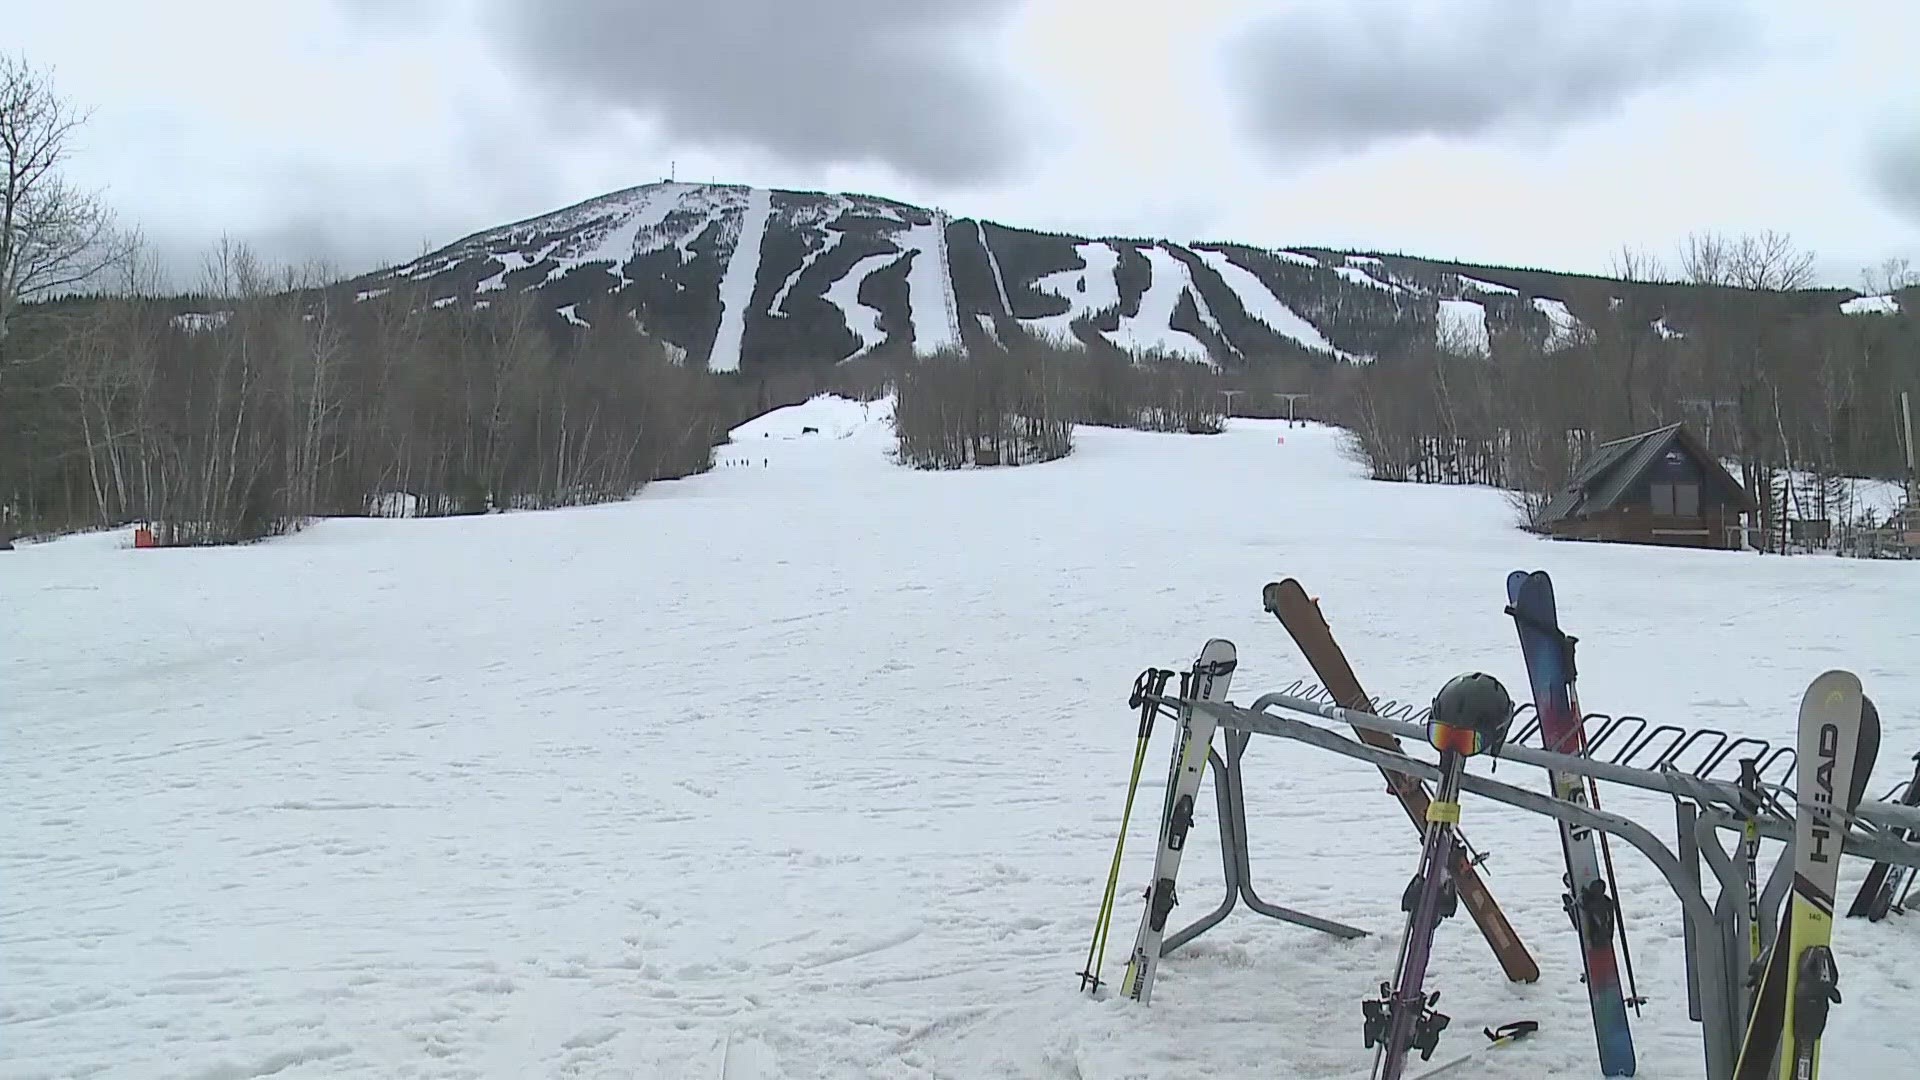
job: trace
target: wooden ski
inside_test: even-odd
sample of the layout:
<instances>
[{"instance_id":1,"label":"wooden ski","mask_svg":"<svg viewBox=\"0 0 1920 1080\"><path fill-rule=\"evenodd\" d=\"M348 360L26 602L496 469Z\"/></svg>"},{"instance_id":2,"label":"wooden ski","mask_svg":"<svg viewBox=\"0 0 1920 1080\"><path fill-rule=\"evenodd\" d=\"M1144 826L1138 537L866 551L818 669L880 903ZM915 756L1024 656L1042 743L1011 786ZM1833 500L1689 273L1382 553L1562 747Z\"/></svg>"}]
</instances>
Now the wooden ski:
<instances>
[{"instance_id":1,"label":"wooden ski","mask_svg":"<svg viewBox=\"0 0 1920 1080\"><path fill-rule=\"evenodd\" d=\"M1263 605L1283 624L1339 707L1375 715L1372 700L1365 692L1336 641L1318 605L1292 577L1264 586ZM1452 874L1461 903L1466 907L1512 982L1532 983L1540 977L1539 968L1467 856L1464 838L1455 845ZM1418 832L1424 834L1429 797L1424 783L1413 777L1381 769L1390 793L1395 795ZM1400 741L1391 735L1354 728L1361 742L1380 749L1401 752Z\"/></svg>"}]
</instances>

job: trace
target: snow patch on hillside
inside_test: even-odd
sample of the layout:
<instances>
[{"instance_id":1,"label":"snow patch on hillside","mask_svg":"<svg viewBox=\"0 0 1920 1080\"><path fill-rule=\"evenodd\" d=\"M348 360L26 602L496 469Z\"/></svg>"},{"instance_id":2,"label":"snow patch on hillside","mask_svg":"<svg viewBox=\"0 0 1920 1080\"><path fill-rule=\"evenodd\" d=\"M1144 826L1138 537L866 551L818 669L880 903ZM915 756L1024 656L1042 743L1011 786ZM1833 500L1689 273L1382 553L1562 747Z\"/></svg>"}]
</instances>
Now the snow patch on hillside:
<instances>
[{"instance_id":1,"label":"snow patch on hillside","mask_svg":"<svg viewBox=\"0 0 1920 1080\"><path fill-rule=\"evenodd\" d=\"M571 324L585 328L590 327L589 323L577 315L576 311L577 305L569 304L556 308L556 312Z\"/></svg>"},{"instance_id":2,"label":"snow patch on hillside","mask_svg":"<svg viewBox=\"0 0 1920 1080\"><path fill-rule=\"evenodd\" d=\"M856 359L884 343L886 336L879 323L883 312L860 301L859 292L866 278L899 257L898 252L888 251L865 256L851 267L849 271L827 289L825 298L841 310L847 328L862 342L854 352L842 361Z\"/></svg>"},{"instance_id":3,"label":"snow patch on hillside","mask_svg":"<svg viewBox=\"0 0 1920 1080\"><path fill-rule=\"evenodd\" d=\"M522 252L510 249L493 253L489 256L502 268L497 273L479 282L475 292L501 291L505 288L504 280L507 275L531 264Z\"/></svg>"},{"instance_id":4,"label":"snow patch on hillside","mask_svg":"<svg viewBox=\"0 0 1920 1080\"><path fill-rule=\"evenodd\" d=\"M1683 338L1685 334L1668 325L1664 316L1652 321L1651 326L1655 333L1663 339L1668 340Z\"/></svg>"},{"instance_id":5,"label":"snow patch on hillside","mask_svg":"<svg viewBox=\"0 0 1920 1080\"><path fill-rule=\"evenodd\" d=\"M1463 275L1455 274L1458 281L1467 289L1495 295L1518 295L1518 290L1511 287Z\"/></svg>"},{"instance_id":6,"label":"snow patch on hillside","mask_svg":"<svg viewBox=\"0 0 1920 1080\"><path fill-rule=\"evenodd\" d=\"M1463 347L1478 355L1488 355L1490 351L1490 339L1487 324L1485 307L1477 301L1465 300L1440 300L1436 325L1436 343L1446 347Z\"/></svg>"},{"instance_id":7,"label":"snow patch on hillside","mask_svg":"<svg viewBox=\"0 0 1920 1080\"><path fill-rule=\"evenodd\" d=\"M1193 288L1187 265L1162 247L1156 245L1142 250L1150 266L1149 286L1140 299L1138 314L1122 317L1116 331L1104 335L1121 349L1143 352L1157 350L1181 356L1192 361L1217 365L1202 342L1190 334L1172 327L1171 321L1180 296Z\"/></svg>"},{"instance_id":8,"label":"snow patch on hillside","mask_svg":"<svg viewBox=\"0 0 1920 1080\"><path fill-rule=\"evenodd\" d=\"M1851 315L1882 314L1891 315L1900 312L1900 306L1896 297L1889 294L1854 297L1840 304L1841 313Z\"/></svg>"},{"instance_id":9,"label":"snow patch on hillside","mask_svg":"<svg viewBox=\"0 0 1920 1080\"><path fill-rule=\"evenodd\" d=\"M716 337L708 359L708 370L716 372L730 372L739 370L743 336L761 261L762 243L771 209L770 192L763 188L754 188L749 193L747 206L719 290L722 309Z\"/></svg>"},{"instance_id":10,"label":"snow patch on hillside","mask_svg":"<svg viewBox=\"0 0 1920 1080\"><path fill-rule=\"evenodd\" d=\"M1533 307L1549 319L1551 327L1545 346L1548 351L1569 347L1584 339L1587 327L1569 309L1563 301L1545 297L1534 297L1531 302Z\"/></svg>"},{"instance_id":11,"label":"snow patch on hillside","mask_svg":"<svg viewBox=\"0 0 1920 1080\"><path fill-rule=\"evenodd\" d=\"M187 333L200 333L217 329L225 325L233 315L233 311L216 311L212 312L191 312L178 314L172 317L170 322L175 328Z\"/></svg>"},{"instance_id":12,"label":"snow patch on hillside","mask_svg":"<svg viewBox=\"0 0 1920 1080\"><path fill-rule=\"evenodd\" d=\"M1350 360L1355 358L1333 346L1314 325L1287 306L1252 272L1233 262L1225 252L1204 249L1197 252L1201 259L1218 274L1226 285L1238 298L1249 316L1263 323L1275 332L1311 350L1330 353Z\"/></svg>"},{"instance_id":13,"label":"snow patch on hillside","mask_svg":"<svg viewBox=\"0 0 1920 1080\"><path fill-rule=\"evenodd\" d=\"M1119 258L1118 252L1108 243L1094 241L1075 244L1075 251L1083 263L1082 267L1056 271L1035 280L1032 287L1067 300L1070 308L1062 314L1021 320L1022 324L1043 335L1053 335L1073 340L1072 322L1087 315L1118 307L1119 297L1116 274Z\"/></svg>"},{"instance_id":14,"label":"snow patch on hillside","mask_svg":"<svg viewBox=\"0 0 1920 1080\"><path fill-rule=\"evenodd\" d=\"M936 218L930 224L910 226L906 231L903 245L912 252L908 273L909 316L912 325L915 353L928 353L961 346L958 318L945 255L946 249L941 221Z\"/></svg>"},{"instance_id":15,"label":"snow patch on hillside","mask_svg":"<svg viewBox=\"0 0 1920 1080\"><path fill-rule=\"evenodd\" d=\"M1279 260L1314 268L1320 268L1322 264L1319 260L1308 254L1290 250L1277 250L1270 253Z\"/></svg>"},{"instance_id":16,"label":"snow patch on hillside","mask_svg":"<svg viewBox=\"0 0 1920 1080\"><path fill-rule=\"evenodd\" d=\"M1352 283L1371 287L1390 292L1402 292L1407 291L1401 286L1388 282L1384 282L1371 276L1362 269L1346 266L1334 267L1334 273Z\"/></svg>"}]
</instances>

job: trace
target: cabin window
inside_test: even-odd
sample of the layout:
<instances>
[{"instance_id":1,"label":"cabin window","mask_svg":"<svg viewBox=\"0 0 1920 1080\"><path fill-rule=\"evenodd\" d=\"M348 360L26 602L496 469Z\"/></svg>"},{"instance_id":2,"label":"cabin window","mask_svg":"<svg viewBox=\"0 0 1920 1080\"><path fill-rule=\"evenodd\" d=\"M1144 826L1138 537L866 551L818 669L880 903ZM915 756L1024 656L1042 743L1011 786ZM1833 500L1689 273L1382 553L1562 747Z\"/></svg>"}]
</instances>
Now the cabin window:
<instances>
[{"instance_id":1,"label":"cabin window","mask_svg":"<svg viewBox=\"0 0 1920 1080\"><path fill-rule=\"evenodd\" d=\"M1655 515L1678 516L1697 516L1699 512L1699 485L1695 483L1654 483L1650 487L1652 510Z\"/></svg>"},{"instance_id":2,"label":"cabin window","mask_svg":"<svg viewBox=\"0 0 1920 1080\"><path fill-rule=\"evenodd\" d=\"M1699 485L1694 483L1682 483L1674 485L1675 514L1679 516L1698 516L1700 512Z\"/></svg>"}]
</instances>

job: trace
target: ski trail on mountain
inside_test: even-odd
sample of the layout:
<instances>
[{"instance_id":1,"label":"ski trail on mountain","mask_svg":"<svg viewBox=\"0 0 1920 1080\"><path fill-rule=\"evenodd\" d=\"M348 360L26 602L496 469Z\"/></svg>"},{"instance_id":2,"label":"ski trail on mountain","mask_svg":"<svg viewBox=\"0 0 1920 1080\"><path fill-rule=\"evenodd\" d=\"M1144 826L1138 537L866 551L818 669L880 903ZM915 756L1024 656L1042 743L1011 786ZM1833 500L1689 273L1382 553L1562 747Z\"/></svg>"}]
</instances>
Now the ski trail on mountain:
<instances>
[{"instance_id":1,"label":"ski trail on mountain","mask_svg":"<svg viewBox=\"0 0 1920 1080\"><path fill-rule=\"evenodd\" d=\"M1189 333L1173 328L1171 324L1180 296L1191 289L1192 283L1186 265L1163 248L1156 245L1142 250L1151 268L1150 284L1140 300L1138 313L1133 316L1122 316L1118 329L1106 336L1121 348L1145 352L1157 349L1191 360L1217 366L1203 343Z\"/></svg>"},{"instance_id":2,"label":"ski trail on mountain","mask_svg":"<svg viewBox=\"0 0 1920 1080\"><path fill-rule=\"evenodd\" d=\"M762 243L771 209L770 191L754 187L750 192L737 240L720 287L722 313L718 332L708 360L708 370L718 372L730 372L739 370L745 323L759 269Z\"/></svg>"},{"instance_id":3,"label":"ski trail on mountain","mask_svg":"<svg viewBox=\"0 0 1920 1080\"><path fill-rule=\"evenodd\" d=\"M859 291L867 277L900 256L895 252L889 251L869 255L861 259L827 290L826 299L841 310L848 330L861 340L861 345L842 362L860 357L884 342L886 336L880 325L881 311L859 300Z\"/></svg>"},{"instance_id":4,"label":"ski trail on mountain","mask_svg":"<svg viewBox=\"0 0 1920 1080\"><path fill-rule=\"evenodd\" d=\"M942 227L937 219L928 225L912 225L905 237L906 246L912 252L908 278L909 292L909 316L913 327L915 352L923 354L960 346L959 327L946 259Z\"/></svg>"},{"instance_id":5,"label":"ski trail on mountain","mask_svg":"<svg viewBox=\"0 0 1920 1080\"><path fill-rule=\"evenodd\" d=\"M1002 271L996 255L988 242L983 223L976 220L975 225L980 244L990 266L998 297L1000 301L1002 313L1010 317L1013 313L1005 285Z\"/></svg>"},{"instance_id":6,"label":"ski trail on mountain","mask_svg":"<svg viewBox=\"0 0 1920 1080\"><path fill-rule=\"evenodd\" d=\"M1234 262L1223 252L1212 250L1201 250L1196 253L1221 279L1240 301L1247 315L1266 325L1275 332L1292 340L1311 350L1334 353L1345 359L1354 358L1335 348L1313 324L1286 305L1252 272Z\"/></svg>"}]
</instances>

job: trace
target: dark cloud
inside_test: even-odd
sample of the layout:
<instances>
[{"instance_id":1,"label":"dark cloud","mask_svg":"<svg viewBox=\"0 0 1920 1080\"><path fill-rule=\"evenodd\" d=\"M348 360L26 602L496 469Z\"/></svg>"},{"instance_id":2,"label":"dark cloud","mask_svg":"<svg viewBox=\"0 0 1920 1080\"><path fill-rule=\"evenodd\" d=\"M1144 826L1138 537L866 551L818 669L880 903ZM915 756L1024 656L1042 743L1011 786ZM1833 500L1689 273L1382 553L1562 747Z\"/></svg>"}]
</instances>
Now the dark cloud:
<instances>
[{"instance_id":1,"label":"dark cloud","mask_svg":"<svg viewBox=\"0 0 1920 1080\"><path fill-rule=\"evenodd\" d=\"M1872 172L1881 196L1896 210L1920 225L1920 123L1906 131L1883 139L1878 145L1872 163Z\"/></svg>"},{"instance_id":2,"label":"dark cloud","mask_svg":"<svg viewBox=\"0 0 1920 1080\"><path fill-rule=\"evenodd\" d=\"M1647 0L1478 0L1425 4L1396 1L1375 3L1302 3L1261 21L1232 54L1230 69L1255 133L1281 151L1353 150L1384 141L1420 135L1473 136L1515 124L1574 120L1602 113L1635 91L1662 85L1738 50L1746 30L1729 5L1718 0L1666 4Z\"/></svg>"},{"instance_id":3,"label":"dark cloud","mask_svg":"<svg viewBox=\"0 0 1920 1080\"><path fill-rule=\"evenodd\" d=\"M879 163L927 180L977 180L1005 173L1019 154L1009 105L989 73L969 67L955 39L961 32L990 26L1015 0L490 0L490 29L500 50L532 83L572 103L618 109L658 124L666 140L711 149L755 148L806 165Z\"/></svg>"}]
</instances>

